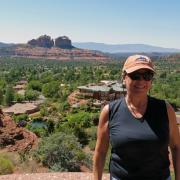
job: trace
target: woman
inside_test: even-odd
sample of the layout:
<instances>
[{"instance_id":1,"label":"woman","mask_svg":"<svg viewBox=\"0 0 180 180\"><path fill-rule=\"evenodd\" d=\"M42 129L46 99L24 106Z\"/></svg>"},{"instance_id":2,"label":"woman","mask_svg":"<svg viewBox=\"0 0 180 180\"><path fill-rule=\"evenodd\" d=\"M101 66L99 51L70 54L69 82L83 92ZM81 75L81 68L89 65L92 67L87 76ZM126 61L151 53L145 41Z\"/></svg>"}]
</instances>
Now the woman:
<instances>
[{"instance_id":1,"label":"woman","mask_svg":"<svg viewBox=\"0 0 180 180\"><path fill-rule=\"evenodd\" d=\"M153 65L149 57L140 55L133 55L128 58L124 64L122 72L123 82L126 86L127 92L126 96L107 105L102 110L99 121L97 140L94 157L93 171L94 175L94 180L101 180L107 151L110 143L112 148L111 153L111 157L109 166L110 176L110 180L142 180L167 180L171 179L170 176L168 152L168 144L171 149L176 180L180 180L180 137L178 128L176 122L176 117L173 109L170 104L166 103L165 101L150 97L147 94L151 87L153 76L155 72Z\"/></svg>"}]
</instances>

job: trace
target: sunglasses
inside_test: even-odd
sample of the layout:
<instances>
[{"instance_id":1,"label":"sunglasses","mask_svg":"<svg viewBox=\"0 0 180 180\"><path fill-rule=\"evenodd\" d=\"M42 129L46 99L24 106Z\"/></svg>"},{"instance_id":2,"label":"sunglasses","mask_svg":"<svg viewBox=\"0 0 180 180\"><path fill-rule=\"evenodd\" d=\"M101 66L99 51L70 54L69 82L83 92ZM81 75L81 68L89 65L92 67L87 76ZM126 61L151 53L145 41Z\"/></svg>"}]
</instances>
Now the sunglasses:
<instances>
[{"instance_id":1,"label":"sunglasses","mask_svg":"<svg viewBox=\"0 0 180 180\"><path fill-rule=\"evenodd\" d=\"M142 80L148 81L152 80L154 75L152 72L146 72L142 73L136 72L131 73L127 74L129 78L130 76L131 80L139 80L144 79Z\"/></svg>"}]
</instances>

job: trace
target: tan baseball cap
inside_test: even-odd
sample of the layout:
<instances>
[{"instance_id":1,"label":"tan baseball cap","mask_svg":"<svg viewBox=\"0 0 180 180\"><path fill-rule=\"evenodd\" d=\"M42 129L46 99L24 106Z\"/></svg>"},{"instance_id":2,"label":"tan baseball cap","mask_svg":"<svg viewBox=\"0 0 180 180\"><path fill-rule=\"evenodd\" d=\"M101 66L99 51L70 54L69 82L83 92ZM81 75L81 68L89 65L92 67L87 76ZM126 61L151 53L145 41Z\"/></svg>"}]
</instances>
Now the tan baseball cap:
<instances>
[{"instance_id":1,"label":"tan baseball cap","mask_svg":"<svg viewBox=\"0 0 180 180\"><path fill-rule=\"evenodd\" d=\"M133 56L129 56L126 60L123 67L123 72L126 71L127 73L131 73L137 70L142 69L148 69L154 72L155 72L155 70L152 62L150 58L146 56L142 55L131 55Z\"/></svg>"}]
</instances>

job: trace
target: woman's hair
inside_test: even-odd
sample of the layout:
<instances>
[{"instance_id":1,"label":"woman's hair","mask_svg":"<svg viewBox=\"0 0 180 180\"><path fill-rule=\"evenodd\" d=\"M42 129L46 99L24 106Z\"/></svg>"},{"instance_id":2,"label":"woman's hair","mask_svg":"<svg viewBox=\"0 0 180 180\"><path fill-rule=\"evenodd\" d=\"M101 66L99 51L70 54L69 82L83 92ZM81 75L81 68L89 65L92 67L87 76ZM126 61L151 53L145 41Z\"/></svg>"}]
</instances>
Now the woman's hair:
<instances>
[{"instance_id":1,"label":"woman's hair","mask_svg":"<svg viewBox=\"0 0 180 180\"><path fill-rule=\"evenodd\" d=\"M121 80L123 89L127 88L126 87L126 85L124 81L125 75L127 74L126 71L122 71L121 76Z\"/></svg>"},{"instance_id":2,"label":"woman's hair","mask_svg":"<svg viewBox=\"0 0 180 180\"><path fill-rule=\"evenodd\" d=\"M122 71L121 75L121 79L122 83L125 76L127 73L126 71Z\"/></svg>"}]
</instances>

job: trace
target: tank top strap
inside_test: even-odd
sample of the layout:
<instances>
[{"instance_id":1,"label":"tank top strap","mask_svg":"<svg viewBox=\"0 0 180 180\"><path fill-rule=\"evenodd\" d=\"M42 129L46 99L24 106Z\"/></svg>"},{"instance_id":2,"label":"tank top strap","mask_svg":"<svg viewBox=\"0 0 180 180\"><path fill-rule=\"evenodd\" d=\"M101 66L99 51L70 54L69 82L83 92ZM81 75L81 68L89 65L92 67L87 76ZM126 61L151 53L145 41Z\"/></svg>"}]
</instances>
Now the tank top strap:
<instances>
[{"instance_id":1,"label":"tank top strap","mask_svg":"<svg viewBox=\"0 0 180 180\"><path fill-rule=\"evenodd\" d=\"M109 103L109 121L111 121L112 120L115 113L119 110L120 106L123 102L124 101L124 97L122 97L118 99Z\"/></svg>"}]
</instances>

